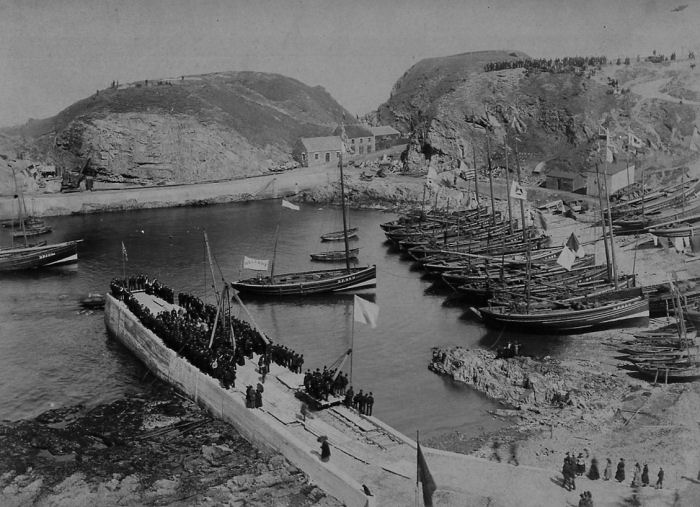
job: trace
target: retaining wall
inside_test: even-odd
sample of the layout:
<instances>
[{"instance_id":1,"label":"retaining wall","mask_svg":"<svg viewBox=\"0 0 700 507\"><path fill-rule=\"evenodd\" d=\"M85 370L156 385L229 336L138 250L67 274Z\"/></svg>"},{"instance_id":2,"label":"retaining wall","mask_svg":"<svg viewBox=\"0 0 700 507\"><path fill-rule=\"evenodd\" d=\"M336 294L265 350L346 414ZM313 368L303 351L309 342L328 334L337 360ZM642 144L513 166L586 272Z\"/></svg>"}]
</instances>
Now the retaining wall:
<instances>
[{"instance_id":1,"label":"retaining wall","mask_svg":"<svg viewBox=\"0 0 700 507\"><path fill-rule=\"evenodd\" d=\"M287 430L283 424L267 420L261 412L246 408L242 393L222 389L218 381L200 371L165 345L160 338L143 326L121 301L107 294L105 310L105 322L108 330L157 376L173 385L216 416L232 424L248 440L258 445L280 452L291 462L308 474L312 481L329 494L350 507L370 507L375 499L365 496L359 483L329 463L324 463L308 450L308 445Z\"/></svg>"}]
</instances>

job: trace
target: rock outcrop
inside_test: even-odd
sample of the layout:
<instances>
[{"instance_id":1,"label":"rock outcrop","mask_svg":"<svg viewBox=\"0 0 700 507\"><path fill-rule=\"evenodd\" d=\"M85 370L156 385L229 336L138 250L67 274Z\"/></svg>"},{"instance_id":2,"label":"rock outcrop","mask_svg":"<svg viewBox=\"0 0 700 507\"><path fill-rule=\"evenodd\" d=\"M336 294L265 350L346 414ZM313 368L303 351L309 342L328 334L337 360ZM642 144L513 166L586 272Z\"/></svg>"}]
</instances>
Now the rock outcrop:
<instances>
[{"instance_id":1,"label":"rock outcrop","mask_svg":"<svg viewBox=\"0 0 700 507\"><path fill-rule=\"evenodd\" d=\"M507 141L511 171L515 163L516 144L525 183L540 184L543 177L530 175L536 166L545 173L557 169L585 172L604 157L606 140L601 140L601 125L607 129L611 154L615 162L624 165L628 158L647 168L646 176L653 180L652 172L665 166L684 164L700 150L700 135L694 127L700 102L688 101L695 96L692 83L698 79L694 67L682 62L654 63L643 62L622 66L611 62L545 71L536 69L512 68L486 72L485 65L492 62L514 62L528 57L519 52L481 51L419 61L396 82L388 101L380 106L377 113L379 122L390 124L410 134L410 145L405 157L407 171L425 173L430 166L438 172L458 167L461 163L471 168L474 164L485 173L488 150L494 167L505 166L505 145ZM628 133L633 133L641 144L629 152Z\"/></svg>"},{"instance_id":2,"label":"rock outcrop","mask_svg":"<svg viewBox=\"0 0 700 507\"><path fill-rule=\"evenodd\" d=\"M9 161L20 159L35 163L49 163L66 170L79 169L88 159L99 180L111 182L184 183L251 176L294 164L291 156L294 143L301 137L329 135L342 119L352 116L321 87L310 87L296 80L279 75L254 72L228 72L156 81L146 81L110 87L76 103L48 120L33 120L21 127L5 129L1 138L0 153L6 153ZM7 185L9 170L0 160L0 173L6 173L2 183Z\"/></svg>"},{"instance_id":3,"label":"rock outcrop","mask_svg":"<svg viewBox=\"0 0 700 507\"><path fill-rule=\"evenodd\" d=\"M592 361L571 360L563 361L546 358L540 361L525 356L498 360L493 352L479 349L465 349L461 347L443 349L435 348L429 368L433 371L472 386L479 391L518 410L521 417L527 420L531 414L540 414L533 423L542 424L551 419L561 423L569 419L603 420L612 417L614 412L614 402L621 400L630 390L629 383L620 378L601 371Z\"/></svg>"}]
</instances>

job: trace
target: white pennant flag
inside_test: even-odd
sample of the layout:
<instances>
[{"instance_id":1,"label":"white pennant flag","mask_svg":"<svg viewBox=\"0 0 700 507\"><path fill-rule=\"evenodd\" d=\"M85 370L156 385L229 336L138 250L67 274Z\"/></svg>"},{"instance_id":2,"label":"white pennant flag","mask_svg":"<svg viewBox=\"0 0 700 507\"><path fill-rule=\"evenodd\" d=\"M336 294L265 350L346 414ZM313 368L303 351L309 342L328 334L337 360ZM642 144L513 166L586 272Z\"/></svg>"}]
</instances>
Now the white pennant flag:
<instances>
[{"instance_id":1,"label":"white pennant flag","mask_svg":"<svg viewBox=\"0 0 700 507\"><path fill-rule=\"evenodd\" d=\"M515 199L523 200L527 200L527 194L525 189L522 185L515 181L513 181L511 185L510 196Z\"/></svg>"},{"instance_id":2,"label":"white pennant flag","mask_svg":"<svg viewBox=\"0 0 700 507\"><path fill-rule=\"evenodd\" d=\"M252 270L261 271L267 271L269 266L269 260L262 260L251 258L244 256L243 264L243 268Z\"/></svg>"},{"instance_id":3,"label":"white pennant flag","mask_svg":"<svg viewBox=\"0 0 700 507\"><path fill-rule=\"evenodd\" d=\"M376 328L379 310L379 306L371 302L361 298L356 295L354 297L354 321L365 324L369 324L372 328Z\"/></svg>"},{"instance_id":4,"label":"white pennant flag","mask_svg":"<svg viewBox=\"0 0 700 507\"><path fill-rule=\"evenodd\" d=\"M299 211L300 209L300 207L284 199L282 199L282 207L290 209L295 211Z\"/></svg>"},{"instance_id":5,"label":"white pennant flag","mask_svg":"<svg viewBox=\"0 0 700 507\"><path fill-rule=\"evenodd\" d=\"M570 271L576 259L576 254L570 250L566 245L564 247L557 260L557 263L563 267L568 271Z\"/></svg>"}]
</instances>

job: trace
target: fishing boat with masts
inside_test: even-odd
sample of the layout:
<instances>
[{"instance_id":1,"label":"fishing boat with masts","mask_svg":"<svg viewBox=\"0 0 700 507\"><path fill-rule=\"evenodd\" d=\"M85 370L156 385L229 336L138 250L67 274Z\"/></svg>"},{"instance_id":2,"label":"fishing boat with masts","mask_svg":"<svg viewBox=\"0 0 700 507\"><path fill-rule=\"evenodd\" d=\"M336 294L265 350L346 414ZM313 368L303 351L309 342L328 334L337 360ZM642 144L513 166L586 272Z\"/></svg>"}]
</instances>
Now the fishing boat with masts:
<instances>
[{"instance_id":1,"label":"fishing boat with masts","mask_svg":"<svg viewBox=\"0 0 700 507\"><path fill-rule=\"evenodd\" d=\"M77 247L82 240L76 240L50 244L45 243L32 245L27 238L24 217L25 213L24 200L21 190L17 185L16 178L13 170L13 175L18 196L18 222L20 229L18 235L12 234L12 247L0 250L0 271L9 271L20 270L65 264L76 262L78 258ZM19 237L23 239L23 245L17 247L14 240Z\"/></svg>"},{"instance_id":2,"label":"fishing boat with masts","mask_svg":"<svg viewBox=\"0 0 700 507\"><path fill-rule=\"evenodd\" d=\"M269 276L262 275L233 282L232 286L241 293L268 297L285 296L304 296L322 293L352 292L366 290L376 287L376 266L352 267L350 262L351 258L348 234L343 173L343 160L344 144L341 140L341 148L339 160L341 204L343 220L344 259L345 263L344 268L278 274L274 274L274 257L271 266Z\"/></svg>"}]
</instances>

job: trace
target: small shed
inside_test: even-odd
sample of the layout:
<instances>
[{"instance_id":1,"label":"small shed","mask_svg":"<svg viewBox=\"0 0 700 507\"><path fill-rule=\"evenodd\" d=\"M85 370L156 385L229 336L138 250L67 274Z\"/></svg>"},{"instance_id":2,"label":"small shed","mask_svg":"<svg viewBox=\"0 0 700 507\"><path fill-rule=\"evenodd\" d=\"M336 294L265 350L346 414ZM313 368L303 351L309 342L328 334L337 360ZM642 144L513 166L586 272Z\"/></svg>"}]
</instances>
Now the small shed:
<instances>
[{"instance_id":1,"label":"small shed","mask_svg":"<svg viewBox=\"0 0 700 507\"><path fill-rule=\"evenodd\" d=\"M327 136L325 137L300 138L293 151L293 157L303 166L307 167L324 165L337 160L340 158L341 140L339 136Z\"/></svg>"},{"instance_id":2,"label":"small shed","mask_svg":"<svg viewBox=\"0 0 700 507\"><path fill-rule=\"evenodd\" d=\"M546 173L546 188L554 190L558 190L577 193L581 193L585 194L587 188L585 176L574 170L570 169L554 168Z\"/></svg>"},{"instance_id":3,"label":"small shed","mask_svg":"<svg viewBox=\"0 0 700 507\"><path fill-rule=\"evenodd\" d=\"M384 125L384 126L368 127L375 139L375 146L377 150L387 149L388 148L395 145L401 136L400 132L392 127Z\"/></svg>"},{"instance_id":4,"label":"small shed","mask_svg":"<svg viewBox=\"0 0 700 507\"><path fill-rule=\"evenodd\" d=\"M635 182L635 166L626 164L624 161L619 163L608 163L598 168L598 173L601 177L601 182L603 191L607 189L608 194L612 194L617 191ZM598 177L594 169L593 171L588 173L587 190L586 194L596 196L599 194L598 189Z\"/></svg>"}]
</instances>

